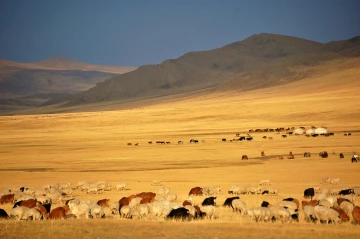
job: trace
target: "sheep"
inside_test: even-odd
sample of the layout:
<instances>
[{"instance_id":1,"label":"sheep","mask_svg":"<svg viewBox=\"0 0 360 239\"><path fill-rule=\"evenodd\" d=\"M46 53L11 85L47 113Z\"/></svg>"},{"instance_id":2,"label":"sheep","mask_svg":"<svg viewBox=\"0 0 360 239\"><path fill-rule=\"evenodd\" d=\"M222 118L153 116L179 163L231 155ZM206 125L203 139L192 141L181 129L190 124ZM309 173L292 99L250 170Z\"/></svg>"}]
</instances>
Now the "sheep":
<instances>
[{"instance_id":1,"label":"sheep","mask_svg":"<svg viewBox=\"0 0 360 239\"><path fill-rule=\"evenodd\" d=\"M254 218L256 222L261 221L265 221L263 222L270 221L272 217L272 213L270 209L265 207L257 207L255 208L254 208L247 210L247 213L250 218L250 220L251 222Z\"/></svg>"},{"instance_id":2,"label":"sheep","mask_svg":"<svg viewBox=\"0 0 360 239\"><path fill-rule=\"evenodd\" d=\"M75 198L73 199L72 199L68 201L68 202L69 207L71 203L73 205L75 206L80 204L81 202L79 198Z\"/></svg>"},{"instance_id":3,"label":"sheep","mask_svg":"<svg viewBox=\"0 0 360 239\"><path fill-rule=\"evenodd\" d=\"M201 206L200 208L201 212L202 212L206 214L206 218L213 219L214 217L215 211L216 211L215 207L211 205L206 205L208 206Z\"/></svg>"},{"instance_id":4,"label":"sheep","mask_svg":"<svg viewBox=\"0 0 360 239\"><path fill-rule=\"evenodd\" d=\"M314 190L317 194L318 193L321 191L321 186L317 185L316 185L311 188L314 188Z\"/></svg>"},{"instance_id":5,"label":"sheep","mask_svg":"<svg viewBox=\"0 0 360 239\"><path fill-rule=\"evenodd\" d=\"M138 211L140 219L144 218L142 217L147 217L148 213L149 215L150 210L149 206L146 204L140 204L138 207Z\"/></svg>"},{"instance_id":6,"label":"sheep","mask_svg":"<svg viewBox=\"0 0 360 239\"><path fill-rule=\"evenodd\" d=\"M34 196L35 191L34 188L35 187L26 187L24 190L24 194L32 196Z\"/></svg>"},{"instance_id":7,"label":"sheep","mask_svg":"<svg viewBox=\"0 0 360 239\"><path fill-rule=\"evenodd\" d=\"M249 216L251 223L253 221L254 217L254 208L250 208L252 209L247 210L247 215Z\"/></svg>"},{"instance_id":8,"label":"sheep","mask_svg":"<svg viewBox=\"0 0 360 239\"><path fill-rule=\"evenodd\" d=\"M266 189L263 191L267 191L269 195L270 194L277 195L278 194L278 190L275 188L271 187Z\"/></svg>"},{"instance_id":9,"label":"sheep","mask_svg":"<svg viewBox=\"0 0 360 239\"><path fill-rule=\"evenodd\" d=\"M47 196L39 196L35 199L37 199L37 201L43 204L51 204L52 202L51 198L50 198Z\"/></svg>"},{"instance_id":10,"label":"sheep","mask_svg":"<svg viewBox=\"0 0 360 239\"><path fill-rule=\"evenodd\" d=\"M330 184L337 184L337 186L340 182L340 179L338 178L331 178L330 180Z\"/></svg>"},{"instance_id":11,"label":"sheep","mask_svg":"<svg viewBox=\"0 0 360 239\"><path fill-rule=\"evenodd\" d=\"M346 212L344 210L337 206L334 206L330 208L332 209L339 213L340 218L342 222L348 222L350 219Z\"/></svg>"},{"instance_id":12,"label":"sheep","mask_svg":"<svg viewBox=\"0 0 360 239\"><path fill-rule=\"evenodd\" d=\"M126 184L124 183L120 183L116 185L116 189L117 191L121 190L125 190L126 188Z\"/></svg>"},{"instance_id":13,"label":"sheep","mask_svg":"<svg viewBox=\"0 0 360 239\"><path fill-rule=\"evenodd\" d=\"M118 202L109 202L109 207L112 211L112 214L117 214L115 213L119 212L119 208L120 206Z\"/></svg>"},{"instance_id":14,"label":"sheep","mask_svg":"<svg viewBox=\"0 0 360 239\"><path fill-rule=\"evenodd\" d=\"M249 186L246 188L247 194L256 194L261 193L261 187L259 186Z\"/></svg>"},{"instance_id":15,"label":"sheep","mask_svg":"<svg viewBox=\"0 0 360 239\"><path fill-rule=\"evenodd\" d=\"M213 190L217 195L221 194L221 187L219 186L215 186L214 185Z\"/></svg>"},{"instance_id":16,"label":"sheep","mask_svg":"<svg viewBox=\"0 0 360 239\"><path fill-rule=\"evenodd\" d=\"M96 219L100 218L104 218L105 216L104 210L103 207L96 204L92 204L90 208L90 215L92 218L96 218Z\"/></svg>"},{"instance_id":17,"label":"sheep","mask_svg":"<svg viewBox=\"0 0 360 239\"><path fill-rule=\"evenodd\" d=\"M68 182L64 183L58 183L58 188L59 190L63 189L67 189L71 187L69 186L72 185Z\"/></svg>"},{"instance_id":18,"label":"sheep","mask_svg":"<svg viewBox=\"0 0 360 239\"><path fill-rule=\"evenodd\" d=\"M237 186L232 188L232 194L238 194L236 195L240 194L244 194L247 193L247 187L242 185L237 185Z\"/></svg>"},{"instance_id":19,"label":"sheep","mask_svg":"<svg viewBox=\"0 0 360 239\"><path fill-rule=\"evenodd\" d=\"M28 212L29 208L22 206L16 206L18 207L13 208L10 213L10 217L18 218L19 222L21 220L27 220L29 216L28 217Z\"/></svg>"},{"instance_id":20,"label":"sheep","mask_svg":"<svg viewBox=\"0 0 360 239\"><path fill-rule=\"evenodd\" d=\"M331 206L335 206L333 205L337 204L337 197L335 196L329 196L325 199L328 200L331 204Z\"/></svg>"},{"instance_id":21,"label":"sheep","mask_svg":"<svg viewBox=\"0 0 360 239\"><path fill-rule=\"evenodd\" d=\"M212 189L208 186L204 186L202 190L203 194L207 196L214 194L213 193Z\"/></svg>"},{"instance_id":22,"label":"sheep","mask_svg":"<svg viewBox=\"0 0 360 239\"><path fill-rule=\"evenodd\" d=\"M60 202L62 197L61 193L57 191L51 193L47 193L47 196L51 199L53 203L58 202Z\"/></svg>"},{"instance_id":23,"label":"sheep","mask_svg":"<svg viewBox=\"0 0 360 239\"><path fill-rule=\"evenodd\" d=\"M334 205L330 204L332 203L330 202L326 199L321 199L323 200L319 200L318 205L321 206L328 208L332 207Z\"/></svg>"},{"instance_id":24,"label":"sheep","mask_svg":"<svg viewBox=\"0 0 360 239\"><path fill-rule=\"evenodd\" d=\"M263 179L262 181L261 179L259 185L263 186L264 185L270 185L270 180L268 179Z\"/></svg>"},{"instance_id":25,"label":"sheep","mask_svg":"<svg viewBox=\"0 0 360 239\"><path fill-rule=\"evenodd\" d=\"M291 216L290 212L283 207L281 206L271 206L270 209L274 218L277 220L281 220L284 224L284 222L289 222L291 218Z\"/></svg>"},{"instance_id":26,"label":"sheep","mask_svg":"<svg viewBox=\"0 0 360 239\"><path fill-rule=\"evenodd\" d=\"M317 223L320 223L320 221L326 221L328 224L329 222L329 221L340 224L339 223L341 222L340 217L338 212L337 212L333 209L321 206L315 206L314 209L315 214L317 219L318 219Z\"/></svg>"},{"instance_id":27,"label":"sheep","mask_svg":"<svg viewBox=\"0 0 360 239\"><path fill-rule=\"evenodd\" d=\"M173 209L169 206L171 205L162 204L163 208L162 215L164 216L169 215L169 214Z\"/></svg>"},{"instance_id":28,"label":"sheep","mask_svg":"<svg viewBox=\"0 0 360 239\"><path fill-rule=\"evenodd\" d=\"M73 191L71 188L66 188L68 189L62 189L61 191L61 195L65 195L63 196L67 195L66 196L72 195Z\"/></svg>"},{"instance_id":29,"label":"sheep","mask_svg":"<svg viewBox=\"0 0 360 239\"><path fill-rule=\"evenodd\" d=\"M166 196L168 194L170 190L166 187L163 187L159 188L156 192L155 191L156 195L161 195Z\"/></svg>"},{"instance_id":30,"label":"sheep","mask_svg":"<svg viewBox=\"0 0 360 239\"><path fill-rule=\"evenodd\" d=\"M70 204L69 207L73 215L74 214L77 218L81 218L79 217L85 215L86 219L90 218L89 217L89 209L90 209L89 205L84 203L80 203L79 205L74 205Z\"/></svg>"},{"instance_id":31,"label":"sheep","mask_svg":"<svg viewBox=\"0 0 360 239\"><path fill-rule=\"evenodd\" d=\"M131 218L132 212L132 210L130 206L126 205L124 206L122 206L119 213L121 214L119 215L123 218L129 218L127 219Z\"/></svg>"},{"instance_id":32,"label":"sheep","mask_svg":"<svg viewBox=\"0 0 360 239\"><path fill-rule=\"evenodd\" d=\"M43 186L42 189L42 190L47 191L51 188L51 185L47 184Z\"/></svg>"},{"instance_id":33,"label":"sheep","mask_svg":"<svg viewBox=\"0 0 360 239\"><path fill-rule=\"evenodd\" d=\"M87 182L86 182L82 185L81 186L81 191L87 191L91 186L95 186L97 185L93 185Z\"/></svg>"},{"instance_id":34,"label":"sheep","mask_svg":"<svg viewBox=\"0 0 360 239\"><path fill-rule=\"evenodd\" d=\"M140 205L140 203L142 199L141 197L137 197L133 198L130 202L129 205L131 208L135 208Z\"/></svg>"},{"instance_id":35,"label":"sheep","mask_svg":"<svg viewBox=\"0 0 360 239\"><path fill-rule=\"evenodd\" d=\"M321 180L320 184L330 184L331 178L325 178Z\"/></svg>"},{"instance_id":36,"label":"sheep","mask_svg":"<svg viewBox=\"0 0 360 239\"><path fill-rule=\"evenodd\" d=\"M353 210L354 206L351 202L345 201L344 201L338 206L343 210L349 215L351 215L351 214Z\"/></svg>"},{"instance_id":37,"label":"sheep","mask_svg":"<svg viewBox=\"0 0 360 239\"><path fill-rule=\"evenodd\" d=\"M102 183L98 183L97 186L98 191L110 191L105 189L108 187L106 183L104 182L100 182Z\"/></svg>"},{"instance_id":38,"label":"sheep","mask_svg":"<svg viewBox=\"0 0 360 239\"><path fill-rule=\"evenodd\" d=\"M33 208L29 208L27 211L27 215L28 219L30 217L32 217L32 220L40 220L42 217L41 211L40 213L37 209Z\"/></svg>"},{"instance_id":39,"label":"sheep","mask_svg":"<svg viewBox=\"0 0 360 239\"><path fill-rule=\"evenodd\" d=\"M98 186L91 186L93 187L89 187L87 190L87 193L94 193L98 194L99 189Z\"/></svg>"},{"instance_id":40,"label":"sheep","mask_svg":"<svg viewBox=\"0 0 360 239\"><path fill-rule=\"evenodd\" d=\"M167 200L171 202L176 201L177 197L177 195L172 193L170 195L169 193L166 197Z\"/></svg>"},{"instance_id":41,"label":"sheep","mask_svg":"<svg viewBox=\"0 0 360 239\"><path fill-rule=\"evenodd\" d=\"M238 185L233 185L228 189L228 193L230 194L234 194L234 189L240 186Z\"/></svg>"},{"instance_id":42,"label":"sheep","mask_svg":"<svg viewBox=\"0 0 360 239\"><path fill-rule=\"evenodd\" d=\"M233 211L240 212L240 213L244 213L245 216L247 213L245 201L244 203L242 200L238 199L234 199L231 203L231 205L233 209Z\"/></svg>"},{"instance_id":43,"label":"sheep","mask_svg":"<svg viewBox=\"0 0 360 239\"><path fill-rule=\"evenodd\" d=\"M303 207L304 214L306 222L307 221L313 221L313 223L316 219L315 211L314 210L314 206L307 205Z\"/></svg>"},{"instance_id":44,"label":"sheep","mask_svg":"<svg viewBox=\"0 0 360 239\"><path fill-rule=\"evenodd\" d=\"M86 181L78 181L77 188L78 188L82 186L88 182Z\"/></svg>"},{"instance_id":45,"label":"sheep","mask_svg":"<svg viewBox=\"0 0 360 239\"><path fill-rule=\"evenodd\" d=\"M194 207L190 205L186 205L185 208L188 209L190 215L194 217L195 219L197 216L197 212L195 208L196 207Z\"/></svg>"},{"instance_id":46,"label":"sheep","mask_svg":"<svg viewBox=\"0 0 360 239\"><path fill-rule=\"evenodd\" d=\"M153 182L151 184L151 185L156 186L160 186L161 182L161 180L157 179L153 180Z\"/></svg>"},{"instance_id":47,"label":"sheep","mask_svg":"<svg viewBox=\"0 0 360 239\"><path fill-rule=\"evenodd\" d=\"M153 201L155 202L151 203L151 211L153 215L156 219L160 218L163 213L164 207L162 203L158 201Z\"/></svg>"}]
</instances>

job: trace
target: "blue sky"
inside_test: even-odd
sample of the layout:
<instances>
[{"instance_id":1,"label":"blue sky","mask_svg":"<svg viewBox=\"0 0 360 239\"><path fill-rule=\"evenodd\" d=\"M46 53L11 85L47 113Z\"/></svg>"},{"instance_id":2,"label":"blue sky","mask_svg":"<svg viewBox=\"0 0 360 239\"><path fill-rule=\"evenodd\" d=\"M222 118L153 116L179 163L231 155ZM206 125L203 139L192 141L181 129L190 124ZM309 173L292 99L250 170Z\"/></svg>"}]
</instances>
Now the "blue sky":
<instances>
[{"instance_id":1,"label":"blue sky","mask_svg":"<svg viewBox=\"0 0 360 239\"><path fill-rule=\"evenodd\" d=\"M360 35L360 0L221 0L131 0L21 0L0 0L0 58L20 62L29 62L43 60L51 57L62 56L89 63L107 65L139 66L146 64L155 64L167 59L175 59L188 52L214 49L233 42L242 40L254 34L266 32L294 36L325 43L330 41L347 39Z\"/></svg>"}]
</instances>

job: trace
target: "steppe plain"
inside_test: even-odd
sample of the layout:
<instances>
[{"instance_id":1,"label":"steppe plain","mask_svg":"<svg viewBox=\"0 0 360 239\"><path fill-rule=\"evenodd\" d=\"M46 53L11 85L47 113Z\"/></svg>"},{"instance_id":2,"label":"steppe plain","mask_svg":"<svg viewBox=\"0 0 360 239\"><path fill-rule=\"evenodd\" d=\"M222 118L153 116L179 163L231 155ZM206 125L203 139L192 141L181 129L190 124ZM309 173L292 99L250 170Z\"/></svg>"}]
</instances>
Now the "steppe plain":
<instances>
[{"instance_id":1,"label":"steppe plain","mask_svg":"<svg viewBox=\"0 0 360 239\"><path fill-rule=\"evenodd\" d=\"M90 219L55 221L0 221L0 238L360 238L360 226L349 223L337 225L317 225L304 221L302 211L299 223L251 223L247 217L220 206L228 195L227 190L232 184L244 184L257 185L261 179L268 178L279 191L278 196L248 195L240 196L247 204L248 208L259 206L263 200L274 203L286 197L293 197L303 201L303 189L316 185L325 177L339 177L342 185L354 186L360 184L360 163L354 164L350 162L352 154L360 151L360 79L360 60L349 60L325 65L309 78L279 86L246 92L227 91L223 92L217 91L200 94L183 95L177 98L165 97L146 102L129 104L125 107L104 111L90 111L69 113L4 116L0 117L0 152L1 174L0 187L23 185L39 188L46 183L71 182L73 186L80 180L96 181L103 180L113 183L126 182L128 190L122 191L113 190L102 194L87 195L79 190L74 191L74 196L96 200L107 198L117 202L121 197L145 191L155 191L160 187L150 185L154 179L162 179L162 184L178 195L178 201L182 202L192 187L220 185L223 192L218 197L218 205L215 219L187 222L180 222L160 220ZM230 141L238 132L245 136L250 128L300 127L326 126L335 136L321 137L289 136L285 138L274 132L252 133L253 141ZM147 144L158 140L171 141L169 145ZM330 154L327 159L319 158L318 153L325 150ZM189 144L191 138L207 141L199 144ZM295 160L289 160L285 157L291 150L295 156ZM310 158L303 158L304 151L312 152ZM12 205L1 205L9 213ZM241 160L243 154L248 155L249 161ZM195 201L200 204L204 197L198 197ZM273 137L273 140L263 139L264 135ZM345 159L339 159L339 153L344 153ZM355 203L360 206L360 200L357 196ZM265 151L265 157L261 157L260 151ZM350 131L352 136L343 136ZM222 142L221 138L226 138L228 142ZM285 156L283 160L279 160L280 155ZM181 139L185 144L177 144Z\"/></svg>"}]
</instances>

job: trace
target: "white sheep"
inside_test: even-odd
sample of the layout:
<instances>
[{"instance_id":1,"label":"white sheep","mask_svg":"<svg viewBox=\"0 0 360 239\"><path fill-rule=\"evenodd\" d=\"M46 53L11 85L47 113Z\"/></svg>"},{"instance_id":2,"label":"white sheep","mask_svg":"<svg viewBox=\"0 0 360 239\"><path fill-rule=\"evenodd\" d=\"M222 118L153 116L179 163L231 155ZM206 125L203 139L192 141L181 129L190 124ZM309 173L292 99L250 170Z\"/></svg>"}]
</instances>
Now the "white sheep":
<instances>
[{"instance_id":1,"label":"white sheep","mask_svg":"<svg viewBox=\"0 0 360 239\"><path fill-rule=\"evenodd\" d=\"M352 215L352 212L354 208L354 206L351 202L345 201L344 201L340 204L340 208L346 212L348 216L349 215Z\"/></svg>"},{"instance_id":2,"label":"white sheep","mask_svg":"<svg viewBox=\"0 0 360 239\"><path fill-rule=\"evenodd\" d=\"M89 209L90 209L89 205L84 203L80 203L79 205L74 205L70 204L69 207L73 215L74 214L77 218L81 218L79 217L85 215L86 219L90 218L89 217Z\"/></svg>"},{"instance_id":3,"label":"white sheep","mask_svg":"<svg viewBox=\"0 0 360 239\"><path fill-rule=\"evenodd\" d=\"M246 207L246 203L243 201L239 199L234 199L233 201L232 199L231 205L233 209L233 211L237 212L244 213L245 216L247 213Z\"/></svg>"},{"instance_id":4,"label":"white sheep","mask_svg":"<svg viewBox=\"0 0 360 239\"><path fill-rule=\"evenodd\" d=\"M92 204L94 205L91 205L90 210L90 216L91 214L92 218L99 219L104 217L105 216L104 209L103 210L102 206L96 204Z\"/></svg>"},{"instance_id":5,"label":"white sheep","mask_svg":"<svg viewBox=\"0 0 360 239\"><path fill-rule=\"evenodd\" d=\"M195 218L197 213L195 207L194 207L190 205L186 205L185 208L188 209L190 215L191 215Z\"/></svg>"},{"instance_id":6,"label":"white sheep","mask_svg":"<svg viewBox=\"0 0 360 239\"><path fill-rule=\"evenodd\" d=\"M23 206L19 206L14 208L13 208L10 213L10 217L14 217L18 219L19 221L22 220L27 220L29 216L28 213L29 208Z\"/></svg>"},{"instance_id":7,"label":"white sheep","mask_svg":"<svg viewBox=\"0 0 360 239\"><path fill-rule=\"evenodd\" d=\"M270 209L269 208L261 207L258 207L254 208L247 210L247 214L249 215L251 222L254 218L256 222L262 221L266 222L271 220L272 216L272 213Z\"/></svg>"},{"instance_id":8,"label":"white sheep","mask_svg":"<svg viewBox=\"0 0 360 239\"><path fill-rule=\"evenodd\" d=\"M318 219L317 223L320 223L320 221L325 221L328 223L330 222L328 221L339 223L341 222L341 220L338 212L337 212L333 209L321 206L315 206L314 209L315 214L317 219Z\"/></svg>"},{"instance_id":9,"label":"white sheep","mask_svg":"<svg viewBox=\"0 0 360 239\"><path fill-rule=\"evenodd\" d=\"M337 186L340 182L340 179L338 178L331 178L330 180L330 184L337 184Z\"/></svg>"},{"instance_id":10,"label":"white sheep","mask_svg":"<svg viewBox=\"0 0 360 239\"><path fill-rule=\"evenodd\" d=\"M116 189L117 191L121 190L125 190L126 188L126 184L124 183L120 183L116 185Z\"/></svg>"},{"instance_id":11,"label":"white sheep","mask_svg":"<svg viewBox=\"0 0 360 239\"><path fill-rule=\"evenodd\" d=\"M319 200L318 205L328 208L332 207L332 203L330 202L326 199L321 199L323 200Z\"/></svg>"},{"instance_id":12,"label":"white sheep","mask_svg":"<svg viewBox=\"0 0 360 239\"><path fill-rule=\"evenodd\" d=\"M129 206L133 209L140 205L140 203L142 199L141 197L136 197L134 198L130 201Z\"/></svg>"},{"instance_id":13,"label":"white sheep","mask_svg":"<svg viewBox=\"0 0 360 239\"><path fill-rule=\"evenodd\" d=\"M327 200L331 203L331 207L337 204L337 197L335 196L329 196L325 199Z\"/></svg>"},{"instance_id":14,"label":"white sheep","mask_svg":"<svg viewBox=\"0 0 360 239\"><path fill-rule=\"evenodd\" d=\"M206 205L208 206L201 206L200 209L202 213L203 211L206 215L206 218L213 219L214 217L215 211L216 211L215 207L211 205Z\"/></svg>"},{"instance_id":15,"label":"white sheep","mask_svg":"<svg viewBox=\"0 0 360 239\"><path fill-rule=\"evenodd\" d=\"M159 218L162 216L164 209L164 207L162 203L158 201L154 201L151 205L151 210L154 217L158 219Z\"/></svg>"},{"instance_id":16,"label":"white sheep","mask_svg":"<svg viewBox=\"0 0 360 239\"><path fill-rule=\"evenodd\" d=\"M277 195L278 193L278 189L271 187L269 188L267 188L263 191L268 191L268 195L269 194Z\"/></svg>"},{"instance_id":17,"label":"white sheep","mask_svg":"<svg viewBox=\"0 0 360 239\"><path fill-rule=\"evenodd\" d=\"M131 218L132 212L132 210L130 206L126 205L124 207L123 205L120 209L120 216L124 218Z\"/></svg>"},{"instance_id":18,"label":"white sheep","mask_svg":"<svg viewBox=\"0 0 360 239\"><path fill-rule=\"evenodd\" d=\"M28 219L30 217L32 217L32 220L40 220L42 217L41 211L40 213L37 209L33 208L29 208L27 212Z\"/></svg>"},{"instance_id":19,"label":"white sheep","mask_svg":"<svg viewBox=\"0 0 360 239\"><path fill-rule=\"evenodd\" d=\"M157 179L153 180L153 182L151 184L151 185L156 186L160 186L161 182L161 180Z\"/></svg>"},{"instance_id":20,"label":"white sheep","mask_svg":"<svg viewBox=\"0 0 360 239\"><path fill-rule=\"evenodd\" d=\"M285 222L289 222L291 218L291 216L290 212L283 207L279 206L272 206L270 209L272 213L272 214L276 220L280 220L284 223Z\"/></svg>"},{"instance_id":21,"label":"white sheep","mask_svg":"<svg viewBox=\"0 0 360 239\"><path fill-rule=\"evenodd\" d=\"M166 196L166 198L167 200L171 202L172 202L176 201L177 197L177 195L173 193L169 194Z\"/></svg>"},{"instance_id":22,"label":"white sheep","mask_svg":"<svg viewBox=\"0 0 360 239\"><path fill-rule=\"evenodd\" d=\"M77 188L81 187L88 182L86 181L78 181Z\"/></svg>"},{"instance_id":23,"label":"white sheep","mask_svg":"<svg viewBox=\"0 0 360 239\"><path fill-rule=\"evenodd\" d=\"M261 186L266 185L270 185L270 180L268 179L264 179L259 181L261 182L259 183Z\"/></svg>"},{"instance_id":24,"label":"white sheep","mask_svg":"<svg viewBox=\"0 0 360 239\"><path fill-rule=\"evenodd\" d=\"M100 189L99 190L98 186L93 186L91 187L90 187L87 189L87 193L94 193L98 194L98 192Z\"/></svg>"},{"instance_id":25,"label":"white sheep","mask_svg":"<svg viewBox=\"0 0 360 239\"><path fill-rule=\"evenodd\" d=\"M140 204L138 207L138 211L140 219L142 219L144 217L146 218L150 211L150 209L148 205L146 204Z\"/></svg>"},{"instance_id":26,"label":"white sheep","mask_svg":"<svg viewBox=\"0 0 360 239\"><path fill-rule=\"evenodd\" d=\"M315 210L314 212L314 207L312 206L306 205L308 206L304 206L303 210L305 219L307 221L314 221L316 219Z\"/></svg>"},{"instance_id":27,"label":"white sheep","mask_svg":"<svg viewBox=\"0 0 360 239\"><path fill-rule=\"evenodd\" d=\"M37 201L42 203L43 204L51 204L52 202L51 198L50 198L47 196L40 196L36 197Z\"/></svg>"}]
</instances>

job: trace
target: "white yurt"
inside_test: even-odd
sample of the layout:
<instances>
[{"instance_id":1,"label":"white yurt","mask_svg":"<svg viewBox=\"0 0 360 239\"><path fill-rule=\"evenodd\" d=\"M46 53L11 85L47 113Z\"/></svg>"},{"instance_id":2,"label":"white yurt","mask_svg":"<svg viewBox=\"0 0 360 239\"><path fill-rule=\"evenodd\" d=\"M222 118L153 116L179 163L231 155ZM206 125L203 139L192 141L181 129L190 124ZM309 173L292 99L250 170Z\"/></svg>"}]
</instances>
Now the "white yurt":
<instances>
[{"instance_id":1,"label":"white yurt","mask_svg":"<svg viewBox=\"0 0 360 239\"><path fill-rule=\"evenodd\" d=\"M304 130L302 128L298 128L294 130L293 133L293 134L297 135L301 135L304 134Z\"/></svg>"},{"instance_id":2,"label":"white yurt","mask_svg":"<svg viewBox=\"0 0 360 239\"><path fill-rule=\"evenodd\" d=\"M317 128L316 130L315 128L315 133L318 134L327 134L328 132L328 130L324 128Z\"/></svg>"},{"instance_id":3,"label":"white yurt","mask_svg":"<svg viewBox=\"0 0 360 239\"><path fill-rule=\"evenodd\" d=\"M306 130L305 134L308 135L310 135L315 134L315 130L313 129L310 129Z\"/></svg>"}]
</instances>

